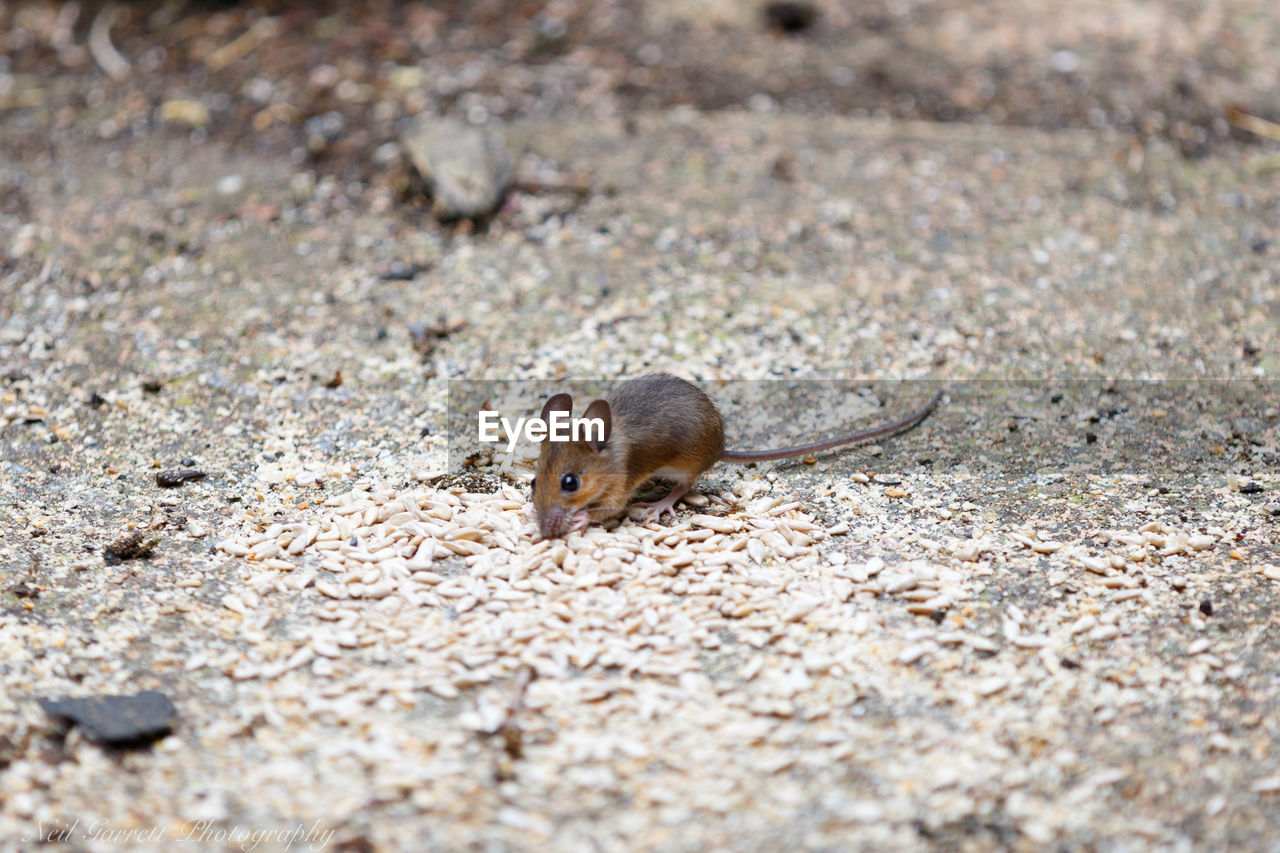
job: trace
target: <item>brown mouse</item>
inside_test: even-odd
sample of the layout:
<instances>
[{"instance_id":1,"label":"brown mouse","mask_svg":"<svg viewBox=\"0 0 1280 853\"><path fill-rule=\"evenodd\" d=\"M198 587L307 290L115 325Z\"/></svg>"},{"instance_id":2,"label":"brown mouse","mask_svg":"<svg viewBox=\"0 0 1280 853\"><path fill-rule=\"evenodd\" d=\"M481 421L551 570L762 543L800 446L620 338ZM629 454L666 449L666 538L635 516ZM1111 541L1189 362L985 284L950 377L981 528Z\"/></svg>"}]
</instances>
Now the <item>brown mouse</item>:
<instances>
[{"instance_id":1,"label":"brown mouse","mask_svg":"<svg viewBox=\"0 0 1280 853\"><path fill-rule=\"evenodd\" d=\"M624 382L605 400L594 400L582 417L604 421L603 440L542 441L533 488L533 504L541 535L547 539L622 515L637 488L653 477L670 480L676 485L666 497L651 504L641 504L644 520L661 518L663 513L674 513L674 506L700 476L718 461L746 463L775 460L813 453L890 434L917 425L934 409L943 392L938 392L924 407L897 422L816 442L774 450L754 451L725 451L722 419L713 402L694 384L667 374L657 373ZM547 399L540 416L546 423L554 411L572 415L572 397L562 393Z\"/></svg>"}]
</instances>

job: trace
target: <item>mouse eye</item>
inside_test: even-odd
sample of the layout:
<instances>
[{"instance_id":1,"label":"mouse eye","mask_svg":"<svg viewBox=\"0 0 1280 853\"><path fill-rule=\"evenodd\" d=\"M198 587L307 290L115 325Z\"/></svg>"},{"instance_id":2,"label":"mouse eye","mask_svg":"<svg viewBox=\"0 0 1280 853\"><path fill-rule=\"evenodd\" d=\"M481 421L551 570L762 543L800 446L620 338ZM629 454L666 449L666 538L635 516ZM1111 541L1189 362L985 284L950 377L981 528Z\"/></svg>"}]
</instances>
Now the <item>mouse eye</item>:
<instances>
[{"instance_id":1,"label":"mouse eye","mask_svg":"<svg viewBox=\"0 0 1280 853\"><path fill-rule=\"evenodd\" d=\"M530 494L532 495L536 493L536 477L531 480L530 485Z\"/></svg>"},{"instance_id":2,"label":"mouse eye","mask_svg":"<svg viewBox=\"0 0 1280 853\"><path fill-rule=\"evenodd\" d=\"M571 493L577 491L580 486L579 476L571 473L562 475L560 480L560 484L562 491Z\"/></svg>"}]
</instances>

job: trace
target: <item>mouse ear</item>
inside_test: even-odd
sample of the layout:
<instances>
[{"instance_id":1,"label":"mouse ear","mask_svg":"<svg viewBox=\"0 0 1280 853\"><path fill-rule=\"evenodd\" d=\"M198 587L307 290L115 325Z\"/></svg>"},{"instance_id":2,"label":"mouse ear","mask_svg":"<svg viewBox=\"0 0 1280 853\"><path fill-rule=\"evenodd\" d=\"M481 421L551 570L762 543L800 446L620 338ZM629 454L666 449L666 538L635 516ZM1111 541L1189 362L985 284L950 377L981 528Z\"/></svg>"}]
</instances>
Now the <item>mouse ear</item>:
<instances>
[{"instance_id":1,"label":"mouse ear","mask_svg":"<svg viewBox=\"0 0 1280 853\"><path fill-rule=\"evenodd\" d=\"M549 422L551 413L555 411L563 411L570 414L572 413L572 399L570 395L565 393L559 393L549 398L545 403L541 411L540 418L545 422Z\"/></svg>"},{"instance_id":2,"label":"mouse ear","mask_svg":"<svg viewBox=\"0 0 1280 853\"><path fill-rule=\"evenodd\" d=\"M611 410L608 401L598 399L591 403L584 414L584 420L590 421L599 420L603 422L603 437L597 439L598 431L593 429L593 424L587 427L591 439L586 443L598 452L605 447L611 435Z\"/></svg>"}]
</instances>

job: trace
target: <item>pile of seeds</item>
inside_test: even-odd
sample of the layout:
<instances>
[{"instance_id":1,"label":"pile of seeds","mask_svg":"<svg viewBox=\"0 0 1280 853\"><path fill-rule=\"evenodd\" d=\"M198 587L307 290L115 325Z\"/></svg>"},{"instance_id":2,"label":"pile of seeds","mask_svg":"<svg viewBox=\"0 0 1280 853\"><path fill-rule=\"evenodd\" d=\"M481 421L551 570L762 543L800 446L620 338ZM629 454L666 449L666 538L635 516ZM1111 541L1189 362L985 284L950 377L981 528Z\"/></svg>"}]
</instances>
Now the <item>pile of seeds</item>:
<instances>
[{"instance_id":1,"label":"pile of seeds","mask_svg":"<svg viewBox=\"0 0 1280 853\"><path fill-rule=\"evenodd\" d=\"M268 591L313 587L329 601L319 614L334 626L313 636L309 647L321 667L343 647L401 645L420 663L423 686L440 696L455 697L460 688L501 678L530 663L542 677L567 677L568 667L617 669L642 675L675 676L700 670L699 653L722 647L722 633L732 626L739 640L759 649L796 624L808 630L841 631L856 608L848 604L856 593L882 591L871 579L883 566L883 560L853 565L841 551L819 552L824 540L849 532L848 523L820 526L795 500L757 495L770 487L757 481L742 483L736 494L693 498L708 510L669 526L627 523L612 531L597 526L567 539L532 542L524 497L510 487L490 495L360 488L329 501L318 521L274 525L257 534L220 542L218 550L262 564L264 571L249 581L250 593L228 594L223 606L247 617ZM933 587L935 607L965 598L954 571L945 580L921 567L909 585L891 580L888 591ZM285 664L295 666L310 658L304 650ZM852 623L861 634L870 626L865 617ZM547 623L562 625L567 630L548 634Z\"/></svg>"},{"instance_id":2,"label":"pile of seeds","mask_svg":"<svg viewBox=\"0 0 1280 853\"><path fill-rule=\"evenodd\" d=\"M1155 684L1191 704L1211 701L1225 684L1246 684L1248 643L1215 641L1202 610L1186 615L1187 640L1150 635L1164 595L1187 591L1198 560L1214 558L1240 535L1231 529L1180 530L1156 521L1135 530L1090 530L1063 542L1031 529L990 529L971 539L928 538L929 524L887 513L880 498L839 487L835 494L847 520L822 525L802 502L757 478L721 494L693 496L695 510L663 524L625 522L611 530L596 526L562 540L538 541L522 493L509 486L489 495L431 489L397 490L365 482L313 509L311 517L221 541L216 548L262 568L221 604L250 628L270 622L276 596L304 594L319 604L305 640L292 648L263 640L261 652L219 662L237 680L290 679L290 669L361 685L348 698L323 689L303 699L310 713L337 714L355 724L368 704L413 704L425 695L462 705L457 721L474 738L509 727L512 685L526 667L535 677L522 701L514 763L503 772L518 777L520 808L474 793L473 806L502 827L462 821L449 828L451 843L526 832L537 838L594 837L583 816L618 799L672 818L742 809L744 823L765 832L779 817L760 810L753 778L766 775L775 794L801 801L851 762L875 772L874 799L834 798L820 805L836 827L854 822L885 845L908 839L921 808L939 825L997 811L1033 840L1121 819L1106 810L1108 788L1127 778L1125 770L1084 766L1062 721L1082 713L1122 735ZM428 783L481 786L492 766L464 769L471 748L447 729L415 755L371 735L379 789L416 792ZM1056 597L1033 612L992 598L996 565L1024 562L1030 553ZM1010 760L1030 742L1055 751L1055 761L1012 783ZM918 703L934 692L968 722L940 728ZM888 742L872 743L862 715L889 714L897 732ZM1239 749L1241 741L1211 725L1202 733L1223 749ZM1134 654L1156 642L1182 643L1180 655ZM1052 767L1076 780L1069 804L1063 800ZM1110 649L1142 664L1115 672ZM1262 775L1250 785L1262 797L1277 780ZM1264 566L1241 579L1270 584ZM914 756L910 763L887 760L889 754Z\"/></svg>"},{"instance_id":3,"label":"pile of seeds","mask_svg":"<svg viewBox=\"0 0 1280 853\"><path fill-rule=\"evenodd\" d=\"M934 560L904 560L890 566L878 555L859 562L828 541L851 531L848 521L823 527L795 500L771 494L770 483L753 479L722 495L691 497L704 511L668 525L626 522L611 531L596 525L565 540L536 540L523 494L508 486L493 494L397 490L365 484L326 502L320 517L221 541L216 549L262 566L243 590L226 595L222 606L250 620L266 595L312 588L326 599L319 617L329 624L283 662L236 668L237 677L269 676L308 663L322 675L342 648L372 647L383 661L397 648L419 664L421 686L444 698L456 697L460 689L509 676L525 663L549 679L594 667L655 676L678 676L701 669L700 653L724 646L724 631L756 650L782 639L792 628L838 636L868 634L875 617L865 604L880 594L902 600L908 612L948 621L952 630L909 630L890 640L897 661L910 664L938 646L959 644L989 654L999 650L997 638L956 628L966 620L956 608L980 594L991 571L982 565L1023 548L1043 556L1049 585L1071 584L1092 592L1103 594L1110 605L1149 600L1156 585L1180 591L1188 585L1178 568L1233 536L1221 527L1189 534L1154 521L1135 531L1092 531L1078 543L1051 541L1032 531L1006 531L997 545L984 538L940 543L899 531L891 535L938 555ZM1060 636L1108 640L1121 633L1117 620L1084 612L1058 625ZM1003 621L1003 639L1023 648L1048 648L1051 640L1022 631L1027 618L1013 606ZM1114 544L1104 551L1084 541Z\"/></svg>"},{"instance_id":4,"label":"pile of seeds","mask_svg":"<svg viewBox=\"0 0 1280 853\"><path fill-rule=\"evenodd\" d=\"M870 628L870 614L855 605L856 596L889 595L907 602L907 612L940 617L981 590L983 570L966 573L925 560L904 561L888 569L881 557L853 563L841 549L822 547L826 539L850 532L846 522L823 528L793 499L756 495L769 490L768 483L742 482L736 494L692 498L710 510L669 525L625 523L614 531L595 526L566 540L533 541L523 496L510 486L489 495L445 491L403 492L366 486L329 500L320 520L272 525L263 532L219 542L218 550L259 563L265 570L249 579L247 591L226 595L223 606L247 618L268 592L311 588L329 600L320 615L335 626L314 636L309 649L322 659L334 657L340 647L384 647L396 642L439 652L415 655L430 665L424 686L442 696L456 696L458 688L507 676L525 662L547 677L564 677L566 664L671 676L698 669L698 651L721 648L720 633L732 627L738 640L759 649L796 623L808 630L862 635ZM1049 583L1091 582L1114 603L1146 598L1149 579L1133 567L1157 552L1164 567L1180 565L1169 558L1210 551L1227 532L1183 534L1154 521L1135 532L1099 531L1127 552L1091 555L1085 546L1039 539L1035 533L1009 532L1003 549L975 540L951 544L955 565L976 564L983 555L1024 547L1050 558ZM999 646L990 638L953 631L933 638L993 653ZM1119 631L1086 615L1071 623L1070 635L1091 629L1093 639L1110 639ZM571 636L557 637L538 633L549 617L572 626ZM1048 641L1027 639L1006 628L1006 637L1025 647L1042 648ZM898 656L903 663L919 659L921 646L913 645ZM1186 579L1166 569L1164 582L1178 590ZM314 657L303 652L291 658L293 667ZM1025 618L1014 613L1005 625L1020 625ZM944 549L924 539L924 548Z\"/></svg>"}]
</instances>

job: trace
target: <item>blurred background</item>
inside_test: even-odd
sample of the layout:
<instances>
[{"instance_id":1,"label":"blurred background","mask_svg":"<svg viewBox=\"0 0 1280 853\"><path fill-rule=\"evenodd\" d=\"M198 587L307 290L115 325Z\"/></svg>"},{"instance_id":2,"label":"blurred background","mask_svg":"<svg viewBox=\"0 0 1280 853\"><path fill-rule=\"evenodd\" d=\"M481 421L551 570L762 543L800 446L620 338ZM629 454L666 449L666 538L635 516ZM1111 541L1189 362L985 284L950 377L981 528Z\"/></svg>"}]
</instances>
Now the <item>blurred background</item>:
<instances>
[{"instance_id":1,"label":"blurred background","mask_svg":"<svg viewBox=\"0 0 1280 853\"><path fill-rule=\"evenodd\" d=\"M114 3L0 2L0 119L9 153L83 134L105 138L136 136L162 126L272 151L346 180L374 180L404 119L425 113L451 113L480 124L490 118L607 116L686 105L702 110L744 109L994 124L1052 129L1068 127L1167 140L1187 157L1201 156L1232 139L1252 144L1280 133L1280 16L1272 0L1081 0L1069 4L1040 0L805 0L771 3L724 0L563 0L412 3L209 2Z\"/></svg>"}]
</instances>

